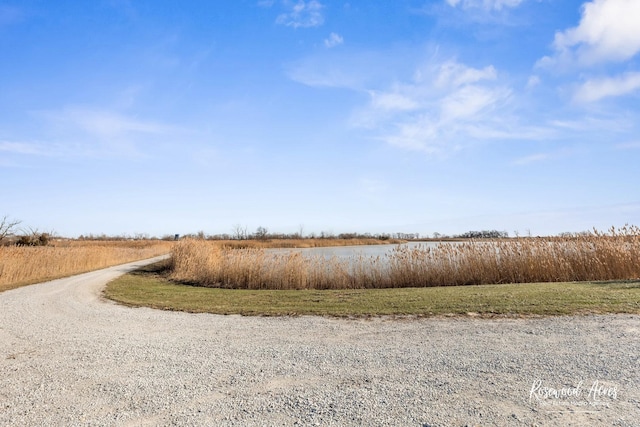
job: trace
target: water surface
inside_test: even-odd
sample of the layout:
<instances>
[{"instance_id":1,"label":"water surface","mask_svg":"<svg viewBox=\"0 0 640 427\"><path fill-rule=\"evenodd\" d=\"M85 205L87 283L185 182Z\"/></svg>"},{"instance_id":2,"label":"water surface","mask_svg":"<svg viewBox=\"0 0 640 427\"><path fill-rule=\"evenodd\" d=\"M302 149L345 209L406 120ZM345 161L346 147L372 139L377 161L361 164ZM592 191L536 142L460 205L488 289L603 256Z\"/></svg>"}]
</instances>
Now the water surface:
<instances>
[{"instance_id":1,"label":"water surface","mask_svg":"<svg viewBox=\"0 0 640 427\"><path fill-rule=\"evenodd\" d=\"M336 257L342 259L348 259L361 256L370 257L382 257L392 252L395 248L402 247L414 248L418 246L424 248L436 248L441 242L408 242L401 244L367 245L341 246L323 247L312 248L268 249L269 252L281 254L288 253L299 252L306 256L322 256L326 258Z\"/></svg>"}]
</instances>

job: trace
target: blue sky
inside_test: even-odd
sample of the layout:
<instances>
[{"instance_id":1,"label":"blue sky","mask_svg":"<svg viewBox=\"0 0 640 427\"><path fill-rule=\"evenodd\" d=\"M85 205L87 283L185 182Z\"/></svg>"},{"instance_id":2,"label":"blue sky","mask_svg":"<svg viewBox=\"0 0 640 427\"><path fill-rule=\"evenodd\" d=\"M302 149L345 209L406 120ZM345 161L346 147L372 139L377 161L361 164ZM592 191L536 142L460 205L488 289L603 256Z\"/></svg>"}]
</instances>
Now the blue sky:
<instances>
[{"instance_id":1,"label":"blue sky","mask_svg":"<svg viewBox=\"0 0 640 427\"><path fill-rule=\"evenodd\" d=\"M461 233L469 230L494 229L538 235L640 223L640 25L638 0L396 0L392 1L270 0L226 1L110 0L0 1L0 214L22 220L24 225L69 236L91 233L121 234L230 233L236 224L254 231L259 225L275 232L360 232Z\"/></svg>"}]
</instances>

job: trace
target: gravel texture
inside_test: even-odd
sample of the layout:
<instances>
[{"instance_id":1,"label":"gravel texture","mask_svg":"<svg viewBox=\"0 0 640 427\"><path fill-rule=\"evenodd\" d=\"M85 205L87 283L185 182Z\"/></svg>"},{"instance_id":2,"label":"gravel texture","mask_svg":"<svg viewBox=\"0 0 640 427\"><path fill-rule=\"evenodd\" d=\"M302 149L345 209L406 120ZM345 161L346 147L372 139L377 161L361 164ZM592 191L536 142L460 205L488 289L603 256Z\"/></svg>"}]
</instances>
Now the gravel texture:
<instances>
[{"instance_id":1,"label":"gravel texture","mask_svg":"<svg viewBox=\"0 0 640 427\"><path fill-rule=\"evenodd\" d=\"M21 426L121 426L178 425L182 426L369 425L413 426L520 425L583 425L640 426L640 316L621 315L515 319L441 318L415 319L376 318L351 320L316 317L251 317L193 314L124 307L102 299L101 291L107 281L143 263L139 262L0 293L0 425Z\"/></svg>"}]
</instances>

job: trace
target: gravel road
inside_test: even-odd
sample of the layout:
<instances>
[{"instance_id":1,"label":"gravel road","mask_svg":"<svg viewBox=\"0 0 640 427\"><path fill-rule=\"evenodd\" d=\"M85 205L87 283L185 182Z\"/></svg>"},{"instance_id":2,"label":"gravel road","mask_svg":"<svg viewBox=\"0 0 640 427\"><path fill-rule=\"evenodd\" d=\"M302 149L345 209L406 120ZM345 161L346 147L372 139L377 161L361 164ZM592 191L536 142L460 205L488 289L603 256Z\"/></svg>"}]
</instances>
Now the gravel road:
<instances>
[{"instance_id":1,"label":"gravel road","mask_svg":"<svg viewBox=\"0 0 640 427\"><path fill-rule=\"evenodd\" d=\"M453 426L476 425L577 425L640 426L640 316L620 315L515 319L441 318L418 319L381 318L352 320L315 317L251 317L193 314L124 307L102 299L101 291L107 281L144 263L139 262L0 293L0 425L15 426L147 426L164 425L223 426L328 425Z\"/></svg>"}]
</instances>

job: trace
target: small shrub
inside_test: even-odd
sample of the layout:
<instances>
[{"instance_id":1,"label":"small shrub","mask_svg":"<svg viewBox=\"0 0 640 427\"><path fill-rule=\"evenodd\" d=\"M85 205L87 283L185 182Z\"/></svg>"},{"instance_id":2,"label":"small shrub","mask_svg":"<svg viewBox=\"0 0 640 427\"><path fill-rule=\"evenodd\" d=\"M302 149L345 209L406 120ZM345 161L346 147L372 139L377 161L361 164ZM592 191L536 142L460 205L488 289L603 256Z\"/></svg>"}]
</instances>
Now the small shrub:
<instances>
[{"instance_id":1,"label":"small shrub","mask_svg":"<svg viewBox=\"0 0 640 427\"><path fill-rule=\"evenodd\" d=\"M33 232L29 234L25 234L18 237L15 244L19 246L47 246L51 240L51 235L48 233Z\"/></svg>"}]
</instances>

